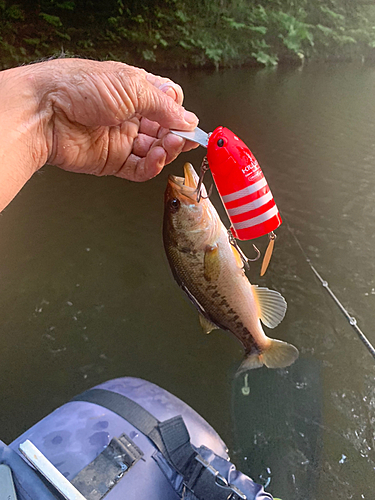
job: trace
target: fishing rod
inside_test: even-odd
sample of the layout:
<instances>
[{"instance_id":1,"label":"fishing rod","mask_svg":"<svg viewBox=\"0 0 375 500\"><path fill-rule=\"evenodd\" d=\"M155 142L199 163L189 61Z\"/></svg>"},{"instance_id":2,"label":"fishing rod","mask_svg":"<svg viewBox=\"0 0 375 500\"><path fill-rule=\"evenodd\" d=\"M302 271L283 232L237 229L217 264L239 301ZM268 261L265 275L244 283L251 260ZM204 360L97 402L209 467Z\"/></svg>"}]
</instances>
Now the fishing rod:
<instances>
[{"instance_id":1,"label":"fishing rod","mask_svg":"<svg viewBox=\"0 0 375 500\"><path fill-rule=\"evenodd\" d=\"M305 252L302 246L294 232L290 227L288 223L284 220L290 232L294 238L304 257L306 261L309 265L312 271L318 279L322 285L329 294L339 308L347 319L349 323L355 331L360 339L374 358L375 360L375 349L374 347L366 336L358 326L356 318L350 314L337 297L334 293L329 286L328 282L324 280L313 265L310 259Z\"/></svg>"}]
</instances>

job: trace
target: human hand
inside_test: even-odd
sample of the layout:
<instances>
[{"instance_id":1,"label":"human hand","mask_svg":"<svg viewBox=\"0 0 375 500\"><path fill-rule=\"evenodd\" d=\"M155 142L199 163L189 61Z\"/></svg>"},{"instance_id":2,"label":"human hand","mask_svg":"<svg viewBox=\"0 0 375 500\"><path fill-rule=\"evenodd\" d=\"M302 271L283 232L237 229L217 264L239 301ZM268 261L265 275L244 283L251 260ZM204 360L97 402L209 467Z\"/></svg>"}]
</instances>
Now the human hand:
<instances>
[{"instance_id":1,"label":"human hand","mask_svg":"<svg viewBox=\"0 0 375 500\"><path fill-rule=\"evenodd\" d=\"M198 145L171 134L168 129L193 130L198 122L198 117L182 108L183 94L181 87L168 79L155 76L141 69L115 62L103 62L75 59L58 59L24 68L33 70L36 88L46 87L44 98L49 119L45 131L48 154L47 162L58 166L66 170L97 175L113 175L136 181L144 181L157 175L165 165L174 160L181 151L188 151Z\"/></svg>"},{"instance_id":2,"label":"human hand","mask_svg":"<svg viewBox=\"0 0 375 500\"><path fill-rule=\"evenodd\" d=\"M9 203L33 174L47 162L71 171L99 175L113 175L135 181L144 181L156 175L182 151L187 151L198 146L170 133L168 129L193 130L198 122L197 117L182 107L183 96L182 89L170 80L150 74L141 69L115 62L100 62L76 59L56 59L0 72L0 211Z\"/></svg>"},{"instance_id":3,"label":"human hand","mask_svg":"<svg viewBox=\"0 0 375 500\"><path fill-rule=\"evenodd\" d=\"M168 129L193 130L198 122L197 117L182 107L183 96L182 89L172 81L148 73L141 69L115 62L100 62L76 59L56 59L0 72L0 211L8 204L32 175L47 162L67 170L98 175L113 175L136 181L144 181L156 175L182 151L187 151L198 146L170 133Z\"/></svg>"}]
</instances>

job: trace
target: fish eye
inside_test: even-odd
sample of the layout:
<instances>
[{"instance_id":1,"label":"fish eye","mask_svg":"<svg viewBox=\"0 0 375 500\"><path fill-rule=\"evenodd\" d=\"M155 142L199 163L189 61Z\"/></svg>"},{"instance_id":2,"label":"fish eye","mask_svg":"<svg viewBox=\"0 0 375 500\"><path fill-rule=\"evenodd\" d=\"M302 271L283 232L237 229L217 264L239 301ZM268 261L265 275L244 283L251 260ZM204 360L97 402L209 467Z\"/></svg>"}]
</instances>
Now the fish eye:
<instances>
[{"instance_id":1,"label":"fish eye","mask_svg":"<svg viewBox=\"0 0 375 500\"><path fill-rule=\"evenodd\" d=\"M173 212L176 212L180 207L180 202L177 198L173 198L170 202L170 206Z\"/></svg>"},{"instance_id":2,"label":"fish eye","mask_svg":"<svg viewBox=\"0 0 375 500\"><path fill-rule=\"evenodd\" d=\"M221 137L219 140L218 138L217 145L219 147L223 147L224 145L224 141Z\"/></svg>"}]
</instances>

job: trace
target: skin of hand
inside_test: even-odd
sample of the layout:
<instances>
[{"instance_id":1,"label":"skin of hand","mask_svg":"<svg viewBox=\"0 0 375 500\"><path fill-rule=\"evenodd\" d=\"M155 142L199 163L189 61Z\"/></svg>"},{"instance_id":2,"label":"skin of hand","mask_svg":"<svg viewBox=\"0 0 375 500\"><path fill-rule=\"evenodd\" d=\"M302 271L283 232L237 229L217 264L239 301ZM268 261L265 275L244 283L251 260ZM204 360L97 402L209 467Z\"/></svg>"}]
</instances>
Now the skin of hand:
<instances>
[{"instance_id":1,"label":"skin of hand","mask_svg":"<svg viewBox=\"0 0 375 500\"><path fill-rule=\"evenodd\" d=\"M168 79L153 75L142 69L116 62L102 62L79 59L56 59L0 72L0 211L6 206L32 175L46 163L52 164L69 171L99 175L112 175L135 181L145 181L156 175L182 152L194 148L198 145L170 133L169 129L192 130L199 124L197 117L182 107L183 93L180 86Z\"/></svg>"}]
</instances>

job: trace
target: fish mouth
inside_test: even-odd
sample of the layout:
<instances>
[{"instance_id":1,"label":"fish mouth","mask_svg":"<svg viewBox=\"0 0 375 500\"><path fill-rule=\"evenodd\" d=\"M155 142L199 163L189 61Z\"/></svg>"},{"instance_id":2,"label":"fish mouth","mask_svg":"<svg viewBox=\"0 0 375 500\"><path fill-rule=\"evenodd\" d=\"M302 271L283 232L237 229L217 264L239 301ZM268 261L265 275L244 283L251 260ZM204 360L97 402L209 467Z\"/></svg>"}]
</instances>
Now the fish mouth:
<instances>
[{"instance_id":1,"label":"fish mouth","mask_svg":"<svg viewBox=\"0 0 375 500\"><path fill-rule=\"evenodd\" d=\"M191 163L184 163L184 173L185 177L181 177L170 174L169 177L169 181L173 188L183 195L187 197L196 201L197 197L197 188L199 181L199 177ZM205 191L203 184L201 188Z\"/></svg>"}]
</instances>

